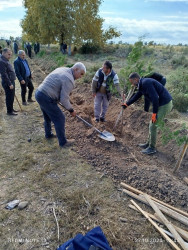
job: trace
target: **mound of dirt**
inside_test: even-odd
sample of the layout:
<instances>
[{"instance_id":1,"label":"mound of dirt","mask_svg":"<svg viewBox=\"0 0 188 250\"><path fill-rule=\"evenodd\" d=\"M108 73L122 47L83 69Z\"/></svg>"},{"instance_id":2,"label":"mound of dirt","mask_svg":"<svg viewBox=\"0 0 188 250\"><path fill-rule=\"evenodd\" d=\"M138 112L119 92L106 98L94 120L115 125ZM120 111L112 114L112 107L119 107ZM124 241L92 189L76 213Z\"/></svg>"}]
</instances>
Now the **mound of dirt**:
<instances>
[{"instance_id":1,"label":"mound of dirt","mask_svg":"<svg viewBox=\"0 0 188 250\"><path fill-rule=\"evenodd\" d=\"M135 104L125 110L123 116L123 129L121 132L121 121L114 132L113 130L114 124L121 109L120 101L113 97L110 103L105 123L94 123L93 99L90 85L86 84L78 84L72 94L71 98L75 111L87 121L97 127L101 131L106 130L113 133L116 137L116 142L108 142L100 139L96 131L88 127L82 122L75 119L68 115L67 119L66 128L67 137L76 139L76 147L74 150L80 154L80 156L84 158L98 171L111 176L117 184L123 181L152 195L175 206L183 207L184 210L188 211L188 186L182 181L183 177L188 176L188 153L185 157L178 174L174 175L172 172L179 155L180 149L173 140L166 145L162 145L159 133L157 145L158 152L154 155L148 156L141 153L138 144L147 140L148 132L148 126L151 115L143 111L142 103ZM172 130L178 128L179 124L167 118L168 125Z\"/></svg>"}]
</instances>

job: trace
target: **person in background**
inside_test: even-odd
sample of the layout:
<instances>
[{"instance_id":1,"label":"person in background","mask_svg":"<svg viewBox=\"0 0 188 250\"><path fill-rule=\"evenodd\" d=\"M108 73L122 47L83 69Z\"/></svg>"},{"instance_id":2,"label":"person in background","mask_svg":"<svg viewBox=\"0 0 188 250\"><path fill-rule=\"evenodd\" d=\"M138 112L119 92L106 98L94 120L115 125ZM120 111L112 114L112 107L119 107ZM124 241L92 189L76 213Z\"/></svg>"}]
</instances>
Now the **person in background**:
<instances>
[{"instance_id":1,"label":"person in background","mask_svg":"<svg viewBox=\"0 0 188 250\"><path fill-rule=\"evenodd\" d=\"M27 48L29 58L31 58L32 51L32 47L30 43L28 41Z\"/></svg>"},{"instance_id":2,"label":"person in background","mask_svg":"<svg viewBox=\"0 0 188 250\"><path fill-rule=\"evenodd\" d=\"M27 47L27 43L24 43L24 49L26 56L28 54Z\"/></svg>"},{"instance_id":3,"label":"person in background","mask_svg":"<svg viewBox=\"0 0 188 250\"><path fill-rule=\"evenodd\" d=\"M17 115L17 112L13 107L15 92L15 84L16 76L12 66L9 61L12 56L12 51L8 48L4 48L2 51L2 55L0 58L0 73L2 81L2 87L4 88L6 99L7 115L11 115L13 116Z\"/></svg>"},{"instance_id":4,"label":"person in background","mask_svg":"<svg viewBox=\"0 0 188 250\"><path fill-rule=\"evenodd\" d=\"M48 139L53 138L54 136L51 130L51 122L53 122L55 127L56 133L59 143L60 147L70 146L75 140L67 140L65 133L65 117L62 111L58 106L58 101L64 106L66 110L68 110L73 117L75 117L76 113L73 108L69 100L69 96L75 86L75 80L83 77L86 72L86 69L83 63L79 62L75 64L70 68L64 67L57 68L53 71L46 77L42 83L38 88L35 94L36 99L39 104L44 116L45 137Z\"/></svg>"},{"instance_id":5,"label":"person in background","mask_svg":"<svg viewBox=\"0 0 188 250\"><path fill-rule=\"evenodd\" d=\"M15 40L13 45L14 53L16 56L18 52L18 45L16 41Z\"/></svg>"},{"instance_id":6,"label":"person in background","mask_svg":"<svg viewBox=\"0 0 188 250\"><path fill-rule=\"evenodd\" d=\"M34 90L34 87L32 81L32 77L30 68L28 63L26 59L25 58L25 53L23 50L19 50L18 52L18 56L14 62L14 66L16 74L17 77L20 83L21 89L22 104L25 105L27 105L26 98L27 87L29 89L27 101L31 103L31 102L35 102L32 98L32 94Z\"/></svg>"},{"instance_id":7,"label":"person in background","mask_svg":"<svg viewBox=\"0 0 188 250\"><path fill-rule=\"evenodd\" d=\"M122 104L123 108L126 108L135 102L143 95L144 95L145 99L152 103L153 107L153 112L149 126L149 134L148 138L146 142L138 145L142 148L143 148L142 153L149 155L152 154L156 153L157 130L157 125L164 120L165 116L172 110L172 97L163 85L154 79L150 78L141 78L139 74L135 72L131 74L130 73L129 80L130 82L133 86L138 87L138 92L129 100L125 103Z\"/></svg>"},{"instance_id":8,"label":"person in background","mask_svg":"<svg viewBox=\"0 0 188 250\"><path fill-rule=\"evenodd\" d=\"M36 45L37 51L38 54L40 51L40 43L38 41Z\"/></svg>"},{"instance_id":9,"label":"person in background","mask_svg":"<svg viewBox=\"0 0 188 250\"><path fill-rule=\"evenodd\" d=\"M108 109L109 103L109 101L111 97L110 87L111 87L115 86L118 93L121 97L121 91L119 85L119 80L118 75L113 71L111 62L107 61L105 61L102 67L96 73L93 79L92 84L92 91L94 99L94 111L95 121L97 122L102 121L100 122L105 122L105 116Z\"/></svg>"}]
</instances>

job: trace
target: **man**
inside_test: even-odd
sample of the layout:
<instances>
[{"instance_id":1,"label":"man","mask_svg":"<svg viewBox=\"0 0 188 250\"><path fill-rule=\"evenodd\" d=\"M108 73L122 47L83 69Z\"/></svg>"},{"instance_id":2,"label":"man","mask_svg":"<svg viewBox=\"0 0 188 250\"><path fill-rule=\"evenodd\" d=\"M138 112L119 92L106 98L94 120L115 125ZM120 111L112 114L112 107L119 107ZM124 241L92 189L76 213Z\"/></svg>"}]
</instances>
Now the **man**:
<instances>
[{"instance_id":1,"label":"man","mask_svg":"<svg viewBox=\"0 0 188 250\"><path fill-rule=\"evenodd\" d=\"M105 61L102 68L99 69L96 73L93 79L92 84L92 89L94 100L94 111L95 121L97 122L102 121L100 122L105 122L105 116L109 105L109 101L111 97L110 89L114 84L120 96L121 96L121 93L119 85L119 80L117 75L112 69L112 65L109 61Z\"/></svg>"},{"instance_id":2,"label":"man","mask_svg":"<svg viewBox=\"0 0 188 250\"><path fill-rule=\"evenodd\" d=\"M32 51L32 47L30 43L28 42L27 46L27 50L29 58L31 58Z\"/></svg>"},{"instance_id":3,"label":"man","mask_svg":"<svg viewBox=\"0 0 188 250\"><path fill-rule=\"evenodd\" d=\"M7 111L7 115L17 115L16 110L15 111L13 107L15 92L15 84L16 76L12 66L9 61L12 55L12 51L8 48L4 48L2 51L2 55L0 58L0 73L2 80L2 86L4 89L6 97L6 103Z\"/></svg>"},{"instance_id":4,"label":"man","mask_svg":"<svg viewBox=\"0 0 188 250\"><path fill-rule=\"evenodd\" d=\"M145 98L148 101L152 103L153 107L153 112L149 126L149 136L147 142L143 144L139 144L140 147L143 148L142 153L147 154L151 154L156 153L156 148L157 129L157 125L161 123L160 122L164 120L165 116L172 110L172 98L168 91L165 89L163 85L154 79L148 78L140 78L139 74L137 73L133 73L129 76L129 80L132 85L138 87L138 92L127 102L121 105L125 108L137 101L143 94ZM145 109L148 113L149 110L149 106L147 110Z\"/></svg>"},{"instance_id":5,"label":"man","mask_svg":"<svg viewBox=\"0 0 188 250\"><path fill-rule=\"evenodd\" d=\"M69 146L74 142L66 139L65 132L65 117L63 113L57 104L59 102L67 109L74 118L76 114L69 100L69 96L75 85L74 81L82 77L86 72L86 68L81 62L77 62L79 63L74 64L72 68L60 67L53 71L46 77L42 83L38 88L35 95L36 99L39 104L44 116L45 137L48 139L53 138L54 136L51 130L51 122L53 122L55 126L56 134L57 135L60 147Z\"/></svg>"},{"instance_id":6,"label":"man","mask_svg":"<svg viewBox=\"0 0 188 250\"><path fill-rule=\"evenodd\" d=\"M16 54L17 56L18 50L18 45L16 41L15 40L13 46L14 50L14 54Z\"/></svg>"},{"instance_id":7,"label":"man","mask_svg":"<svg viewBox=\"0 0 188 250\"><path fill-rule=\"evenodd\" d=\"M28 98L27 101L30 102L36 102L32 99L32 95L34 88L32 81L31 82L32 77L30 69L27 61L25 58L25 51L21 50L18 51L18 56L14 62L14 66L16 74L17 77L20 83L21 89L22 104L25 105L27 105L26 98L27 86L29 90L28 94Z\"/></svg>"}]
</instances>

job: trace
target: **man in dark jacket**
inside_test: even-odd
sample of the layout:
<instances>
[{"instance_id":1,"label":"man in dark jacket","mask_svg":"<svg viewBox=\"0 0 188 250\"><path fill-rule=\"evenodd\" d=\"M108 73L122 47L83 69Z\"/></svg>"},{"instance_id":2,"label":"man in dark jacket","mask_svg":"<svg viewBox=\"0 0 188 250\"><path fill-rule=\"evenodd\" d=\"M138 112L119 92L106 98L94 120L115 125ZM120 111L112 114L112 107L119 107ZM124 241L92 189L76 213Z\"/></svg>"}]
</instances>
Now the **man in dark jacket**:
<instances>
[{"instance_id":1,"label":"man in dark jacket","mask_svg":"<svg viewBox=\"0 0 188 250\"><path fill-rule=\"evenodd\" d=\"M14 54L16 54L17 56L18 50L18 45L16 41L15 40L13 46L14 50Z\"/></svg>"},{"instance_id":2,"label":"man in dark jacket","mask_svg":"<svg viewBox=\"0 0 188 250\"><path fill-rule=\"evenodd\" d=\"M34 88L33 84L31 80L32 78L30 69L27 61L25 58L25 53L23 50L19 50L18 52L18 56L14 62L14 66L16 74L17 77L20 83L21 89L22 104L25 105L27 105L26 98L27 86L29 90L28 97L28 102L34 102L34 100L32 100L32 95Z\"/></svg>"},{"instance_id":3,"label":"man in dark jacket","mask_svg":"<svg viewBox=\"0 0 188 250\"><path fill-rule=\"evenodd\" d=\"M151 102L153 106L153 112L149 126L149 135L148 140L147 142L143 144L139 144L140 147L143 148L142 153L147 154L152 154L156 152L155 145L156 147L157 131L157 126L160 122L164 120L165 116L172 110L172 98L168 91L165 89L163 85L154 79L148 78L140 78L139 74L137 73L133 73L129 76L129 80L133 86L137 86L138 88L138 92L127 102L121 105L125 108L137 101L143 94L145 98L149 104ZM145 106L145 111L149 112L149 106L147 106L146 108Z\"/></svg>"},{"instance_id":4,"label":"man in dark jacket","mask_svg":"<svg viewBox=\"0 0 188 250\"><path fill-rule=\"evenodd\" d=\"M32 50L32 47L30 43L28 41L27 47L28 55L31 59Z\"/></svg>"},{"instance_id":5,"label":"man in dark jacket","mask_svg":"<svg viewBox=\"0 0 188 250\"><path fill-rule=\"evenodd\" d=\"M15 92L15 84L16 76L12 66L9 61L12 55L12 51L10 49L6 48L4 48L2 52L2 56L0 58L0 73L2 80L2 85L4 89L6 97L6 101L7 113L9 115L17 115L16 112L17 112L13 107Z\"/></svg>"}]
</instances>

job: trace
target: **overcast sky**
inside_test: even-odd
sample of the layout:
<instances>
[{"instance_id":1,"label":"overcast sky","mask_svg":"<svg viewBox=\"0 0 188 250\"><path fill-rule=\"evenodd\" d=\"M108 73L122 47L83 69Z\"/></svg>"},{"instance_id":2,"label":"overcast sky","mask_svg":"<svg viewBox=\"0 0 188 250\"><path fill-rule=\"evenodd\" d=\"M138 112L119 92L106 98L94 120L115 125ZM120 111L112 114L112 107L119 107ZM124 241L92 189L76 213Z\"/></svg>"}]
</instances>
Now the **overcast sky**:
<instances>
[{"instance_id":1,"label":"overcast sky","mask_svg":"<svg viewBox=\"0 0 188 250\"><path fill-rule=\"evenodd\" d=\"M188 0L104 0L100 8L100 16L105 19L104 25L105 29L111 25L117 27L118 30L122 32L122 36L116 40L120 41L132 43L136 41L141 36L146 35L146 40L149 41L153 40L158 43L175 44L181 43L188 44ZM14 37L22 35L21 34L20 20L24 17L24 9L22 6L22 0L0 0L0 37L9 37L10 35Z\"/></svg>"}]
</instances>

